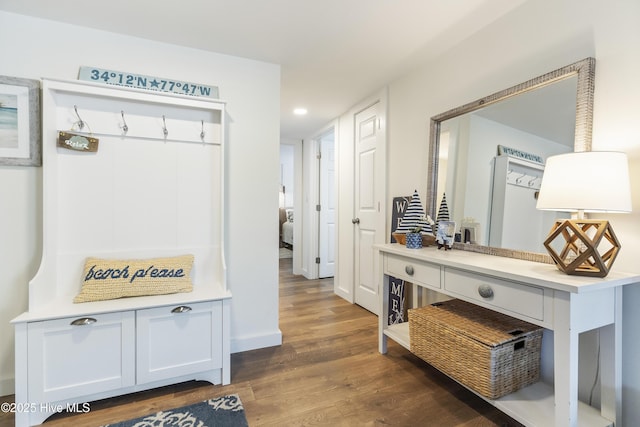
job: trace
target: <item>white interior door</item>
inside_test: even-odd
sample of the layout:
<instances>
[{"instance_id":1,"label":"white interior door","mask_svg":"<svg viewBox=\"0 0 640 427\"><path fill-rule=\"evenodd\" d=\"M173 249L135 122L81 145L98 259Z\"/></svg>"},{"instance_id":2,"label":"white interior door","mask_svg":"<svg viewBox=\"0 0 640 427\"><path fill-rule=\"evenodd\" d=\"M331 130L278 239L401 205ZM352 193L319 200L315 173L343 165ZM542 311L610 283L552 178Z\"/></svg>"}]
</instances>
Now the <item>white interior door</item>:
<instances>
[{"instance_id":1,"label":"white interior door","mask_svg":"<svg viewBox=\"0 0 640 427\"><path fill-rule=\"evenodd\" d=\"M377 225L380 212L377 184L378 177L377 170L376 152L380 130L377 111L379 103L377 103L355 115L355 143L354 170L355 174L354 203L354 217L352 221L355 227L354 234L355 264L354 268L355 296L355 303L378 315L378 289L377 258L372 247L376 240Z\"/></svg>"},{"instance_id":2,"label":"white interior door","mask_svg":"<svg viewBox=\"0 0 640 427\"><path fill-rule=\"evenodd\" d=\"M319 146L320 154L320 184L319 199L320 203L319 222L319 246L318 255L319 258L318 269L319 278L333 277L335 273L335 241L336 237L335 218L336 207L335 180L335 147L333 131L331 134L321 138Z\"/></svg>"}]
</instances>

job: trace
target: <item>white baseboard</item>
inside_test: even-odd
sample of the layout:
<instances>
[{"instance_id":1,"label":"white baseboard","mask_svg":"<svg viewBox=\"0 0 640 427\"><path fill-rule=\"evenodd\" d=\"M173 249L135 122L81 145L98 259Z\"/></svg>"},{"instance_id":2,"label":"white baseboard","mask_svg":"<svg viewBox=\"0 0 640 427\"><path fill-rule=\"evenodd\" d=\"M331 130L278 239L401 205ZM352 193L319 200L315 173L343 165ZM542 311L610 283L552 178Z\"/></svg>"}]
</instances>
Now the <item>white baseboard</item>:
<instances>
[{"instance_id":1,"label":"white baseboard","mask_svg":"<svg viewBox=\"0 0 640 427\"><path fill-rule=\"evenodd\" d=\"M282 344L282 334L279 329L275 332L266 334L231 338L231 353L236 353L268 347L278 346Z\"/></svg>"},{"instance_id":2,"label":"white baseboard","mask_svg":"<svg viewBox=\"0 0 640 427\"><path fill-rule=\"evenodd\" d=\"M5 396L15 394L15 379L11 378L12 379L6 379L0 380L0 396Z\"/></svg>"}]
</instances>

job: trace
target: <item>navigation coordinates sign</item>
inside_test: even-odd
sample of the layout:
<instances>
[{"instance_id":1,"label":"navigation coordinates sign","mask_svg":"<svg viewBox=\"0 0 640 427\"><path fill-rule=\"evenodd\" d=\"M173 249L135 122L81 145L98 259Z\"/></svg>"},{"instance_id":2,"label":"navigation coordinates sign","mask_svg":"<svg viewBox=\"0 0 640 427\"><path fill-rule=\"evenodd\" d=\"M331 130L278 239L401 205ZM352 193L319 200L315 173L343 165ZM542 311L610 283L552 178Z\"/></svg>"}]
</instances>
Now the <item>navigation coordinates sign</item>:
<instances>
[{"instance_id":1,"label":"navigation coordinates sign","mask_svg":"<svg viewBox=\"0 0 640 427\"><path fill-rule=\"evenodd\" d=\"M211 86L171 79L149 76L138 74L104 69L95 67L81 66L79 72L78 80L80 80L149 90L218 99L219 95L217 86Z\"/></svg>"},{"instance_id":2,"label":"navigation coordinates sign","mask_svg":"<svg viewBox=\"0 0 640 427\"><path fill-rule=\"evenodd\" d=\"M506 155L516 157L534 162L540 164L544 164L544 159L540 156L535 154L529 153L516 149L508 147L502 145L498 145L498 155Z\"/></svg>"}]
</instances>

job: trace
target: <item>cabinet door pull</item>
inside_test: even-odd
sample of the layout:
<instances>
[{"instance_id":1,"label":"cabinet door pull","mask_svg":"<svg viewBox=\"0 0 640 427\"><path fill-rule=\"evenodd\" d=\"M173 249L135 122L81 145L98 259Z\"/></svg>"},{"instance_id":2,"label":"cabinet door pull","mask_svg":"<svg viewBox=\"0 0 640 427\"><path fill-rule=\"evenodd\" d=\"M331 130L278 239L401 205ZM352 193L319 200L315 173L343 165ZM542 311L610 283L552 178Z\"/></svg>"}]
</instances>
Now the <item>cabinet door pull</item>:
<instances>
[{"instance_id":1,"label":"cabinet door pull","mask_svg":"<svg viewBox=\"0 0 640 427\"><path fill-rule=\"evenodd\" d=\"M184 313L188 312L192 310L192 308L188 306L179 306L172 309L171 313Z\"/></svg>"},{"instance_id":2,"label":"cabinet door pull","mask_svg":"<svg viewBox=\"0 0 640 427\"><path fill-rule=\"evenodd\" d=\"M479 295L483 298L489 298L493 297L494 293L490 285L486 284L482 284L478 286L478 291Z\"/></svg>"},{"instance_id":3,"label":"cabinet door pull","mask_svg":"<svg viewBox=\"0 0 640 427\"><path fill-rule=\"evenodd\" d=\"M70 323L70 325L76 326L80 326L89 325L94 323L98 321L94 318L86 317L84 318L80 318L75 320Z\"/></svg>"},{"instance_id":4,"label":"cabinet door pull","mask_svg":"<svg viewBox=\"0 0 640 427\"><path fill-rule=\"evenodd\" d=\"M406 266L405 267L405 271L409 276L413 276L414 272L414 270L413 266L409 265L408 265Z\"/></svg>"}]
</instances>

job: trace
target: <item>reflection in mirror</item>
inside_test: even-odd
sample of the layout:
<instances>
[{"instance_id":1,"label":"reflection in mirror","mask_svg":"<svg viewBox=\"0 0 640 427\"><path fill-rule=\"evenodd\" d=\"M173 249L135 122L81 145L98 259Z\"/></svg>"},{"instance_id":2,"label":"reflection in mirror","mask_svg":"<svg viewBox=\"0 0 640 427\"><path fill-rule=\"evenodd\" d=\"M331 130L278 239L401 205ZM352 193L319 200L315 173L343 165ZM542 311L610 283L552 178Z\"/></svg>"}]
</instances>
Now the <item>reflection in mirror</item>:
<instances>
[{"instance_id":1,"label":"reflection in mirror","mask_svg":"<svg viewBox=\"0 0 640 427\"><path fill-rule=\"evenodd\" d=\"M427 199L429 214L435 218L444 194L451 219L456 222L461 242L456 248L551 263L542 243L559 213L535 210L537 193L547 157L565 152L590 150L594 70L595 61L589 58L432 118L431 124L430 169Z\"/></svg>"}]
</instances>

